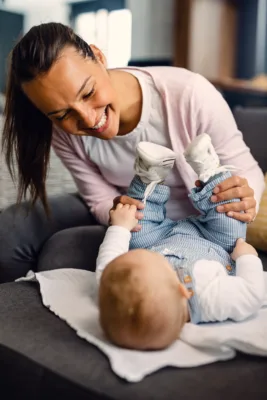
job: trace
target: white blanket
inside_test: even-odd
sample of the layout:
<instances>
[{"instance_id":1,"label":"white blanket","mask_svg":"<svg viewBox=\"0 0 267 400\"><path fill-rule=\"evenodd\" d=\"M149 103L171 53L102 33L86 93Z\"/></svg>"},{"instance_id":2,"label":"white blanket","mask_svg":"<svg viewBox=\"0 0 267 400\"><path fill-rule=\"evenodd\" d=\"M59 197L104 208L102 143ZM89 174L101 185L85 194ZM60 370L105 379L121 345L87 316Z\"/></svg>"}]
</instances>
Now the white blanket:
<instances>
[{"instance_id":1,"label":"white blanket","mask_svg":"<svg viewBox=\"0 0 267 400\"><path fill-rule=\"evenodd\" d=\"M263 307L255 317L240 323L229 322L198 325L187 323L183 329L181 338L166 350L160 351L146 352L127 350L115 347L107 341L103 335L98 321L97 290L94 273L81 270L69 269L62 269L37 273L29 273L26 278L18 280L39 281L43 304L76 331L77 335L99 348L108 357L112 370L120 377L132 382L140 381L147 375L166 366L181 367L194 367L218 361L234 358L237 350L254 355L267 356L267 307ZM265 306L267 306L267 273L265 273L266 289L266 295Z\"/></svg>"}]
</instances>

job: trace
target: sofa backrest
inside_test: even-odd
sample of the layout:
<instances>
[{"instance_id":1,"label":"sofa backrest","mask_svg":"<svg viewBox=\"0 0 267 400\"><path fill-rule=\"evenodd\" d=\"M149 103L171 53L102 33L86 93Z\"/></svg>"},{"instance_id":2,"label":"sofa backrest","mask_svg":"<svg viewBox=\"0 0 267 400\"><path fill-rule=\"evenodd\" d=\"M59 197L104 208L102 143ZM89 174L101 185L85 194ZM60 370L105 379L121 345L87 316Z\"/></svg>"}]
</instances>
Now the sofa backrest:
<instances>
[{"instance_id":1,"label":"sofa backrest","mask_svg":"<svg viewBox=\"0 0 267 400\"><path fill-rule=\"evenodd\" d=\"M236 107L233 111L234 116L237 123L238 127L243 134L244 140L250 149L254 157L259 163L260 167L262 168L263 172L267 172L267 108L250 108Z\"/></svg>"}]
</instances>

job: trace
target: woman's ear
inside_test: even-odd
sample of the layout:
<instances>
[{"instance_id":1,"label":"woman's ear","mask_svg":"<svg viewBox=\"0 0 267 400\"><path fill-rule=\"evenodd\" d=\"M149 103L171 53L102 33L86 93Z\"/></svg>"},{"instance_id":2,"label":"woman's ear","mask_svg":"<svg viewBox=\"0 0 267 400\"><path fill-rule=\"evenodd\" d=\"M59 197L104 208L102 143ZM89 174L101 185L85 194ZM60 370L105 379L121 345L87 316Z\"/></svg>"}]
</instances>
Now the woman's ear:
<instances>
[{"instance_id":1,"label":"woman's ear","mask_svg":"<svg viewBox=\"0 0 267 400\"><path fill-rule=\"evenodd\" d=\"M96 46L94 45L90 45L91 48L95 56L100 63L106 68L107 68L107 61L105 56L101 50Z\"/></svg>"}]
</instances>

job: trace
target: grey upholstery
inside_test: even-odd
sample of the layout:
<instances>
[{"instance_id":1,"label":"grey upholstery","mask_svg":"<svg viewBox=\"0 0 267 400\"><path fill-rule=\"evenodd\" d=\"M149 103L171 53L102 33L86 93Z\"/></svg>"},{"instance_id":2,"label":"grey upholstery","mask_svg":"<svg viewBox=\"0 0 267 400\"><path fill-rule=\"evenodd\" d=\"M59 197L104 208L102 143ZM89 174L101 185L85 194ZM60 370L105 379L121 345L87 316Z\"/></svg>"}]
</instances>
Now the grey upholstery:
<instances>
[{"instance_id":1,"label":"grey upholstery","mask_svg":"<svg viewBox=\"0 0 267 400\"><path fill-rule=\"evenodd\" d=\"M252 153L259 163L260 166L264 172L267 172L267 108L250 108L236 107L233 112L236 121L239 128L243 134L244 140L250 149Z\"/></svg>"},{"instance_id":2,"label":"grey upholstery","mask_svg":"<svg viewBox=\"0 0 267 400\"><path fill-rule=\"evenodd\" d=\"M36 284L23 283L11 284L1 284L0 297L1 310L0 317L0 360L1 400L28 399L26 400L65 399L79 400L83 399L128 400L197 400L210 399L223 400L227 399L244 400L266 400L267 392L266 378L267 370L267 362L265 358L247 357L240 355L235 360L213 364L198 368L182 369L168 368L153 374L137 384L128 384L114 375L111 371L105 356L94 347L76 336L73 330L42 306L38 288ZM1 397L6 391L7 397Z\"/></svg>"}]
</instances>

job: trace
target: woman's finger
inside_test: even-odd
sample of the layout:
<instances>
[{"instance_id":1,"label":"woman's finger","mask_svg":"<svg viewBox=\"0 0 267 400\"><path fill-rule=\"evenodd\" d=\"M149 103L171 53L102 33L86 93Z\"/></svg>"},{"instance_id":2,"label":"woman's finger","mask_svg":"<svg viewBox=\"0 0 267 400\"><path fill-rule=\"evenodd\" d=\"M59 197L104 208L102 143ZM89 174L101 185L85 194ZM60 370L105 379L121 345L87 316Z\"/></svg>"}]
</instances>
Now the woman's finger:
<instances>
[{"instance_id":1,"label":"woman's finger","mask_svg":"<svg viewBox=\"0 0 267 400\"><path fill-rule=\"evenodd\" d=\"M142 227L139 223L138 226L137 224L135 228L132 228L134 229L130 232L139 232L141 229Z\"/></svg>"},{"instance_id":2,"label":"woman's finger","mask_svg":"<svg viewBox=\"0 0 267 400\"><path fill-rule=\"evenodd\" d=\"M232 202L227 204L221 205L220 205L215 209L219 212L222 213L226 213L232 211L234 212L247 211L251 209L255 209L256 205L256 200L253 198L244 198L239 202Z\"/></svg>"},{"instance_id":3,"label":"woman's finger","mask_svg":"<svg viewBox=\"0 0 267 400\"><path fill-rule=\"evenodd\" d=\"M116 208L117 210L123 208L123 204L119 203L116 205Z\"/></svg>"},{"instance_id":4,"label":"woman's finger","mask_svg":"<svg viewBox=\"0 0 267 400\"><path fill-rule=\"evenodd\" d=\"M247 198L251 197L252 198L254 197L254 193L253 189L248 186L244 186L242 187L235 187L219 193L211 196L211 201L214 202L226 201L237 198L242 199L246 197Z\"/></svg>"},{"instance_id":5,"label":"woman's finger","mask_svg":"<svg viewBox=\"0 0 267 400\"><path fill-rule=\"evenodd\" d=\"M136 211L135 218L139 220L142 220L144 218L144 214L142 212Z\"/></svg>"},{"instance_id":6,"label":"woman's finger","mask_svg":"<svg viewBox=\"0 0 267 400\"><path fill-rule=\"evenodd\" d=\"M254 218L255 218L255 214L253 210L249 210L249 211L245 213L235 212L231 212L227 213L227 217L228 216L232 218L233 218L242 222L249 223L253 222Z\"/></svg>"},{"instance_id":7,"label":"woman's finger","mask_svg":"<svg viewBox=\"0 0 267 400\"><path fill-rule=\"evenodd\" d=\"M213 191L214 194L218 194L220 192L224 192L235 187L248 186L248 183L246 179L238 176L233 176L225 180L216 186Z\"/></svg>"},{"instance_id":8,"label":"woman's finger","mask_svg":"<svg viewBox=\"0 0 267 400\"><path fill-rule=\"evenodd\" d=\"M134 205L139 209L143 209L144 208L144 204L140 201L132 198L125 195L117 197L113 200L114 207L115 206L119 203L125 204Z\"/></svg>"}]
</instances>

